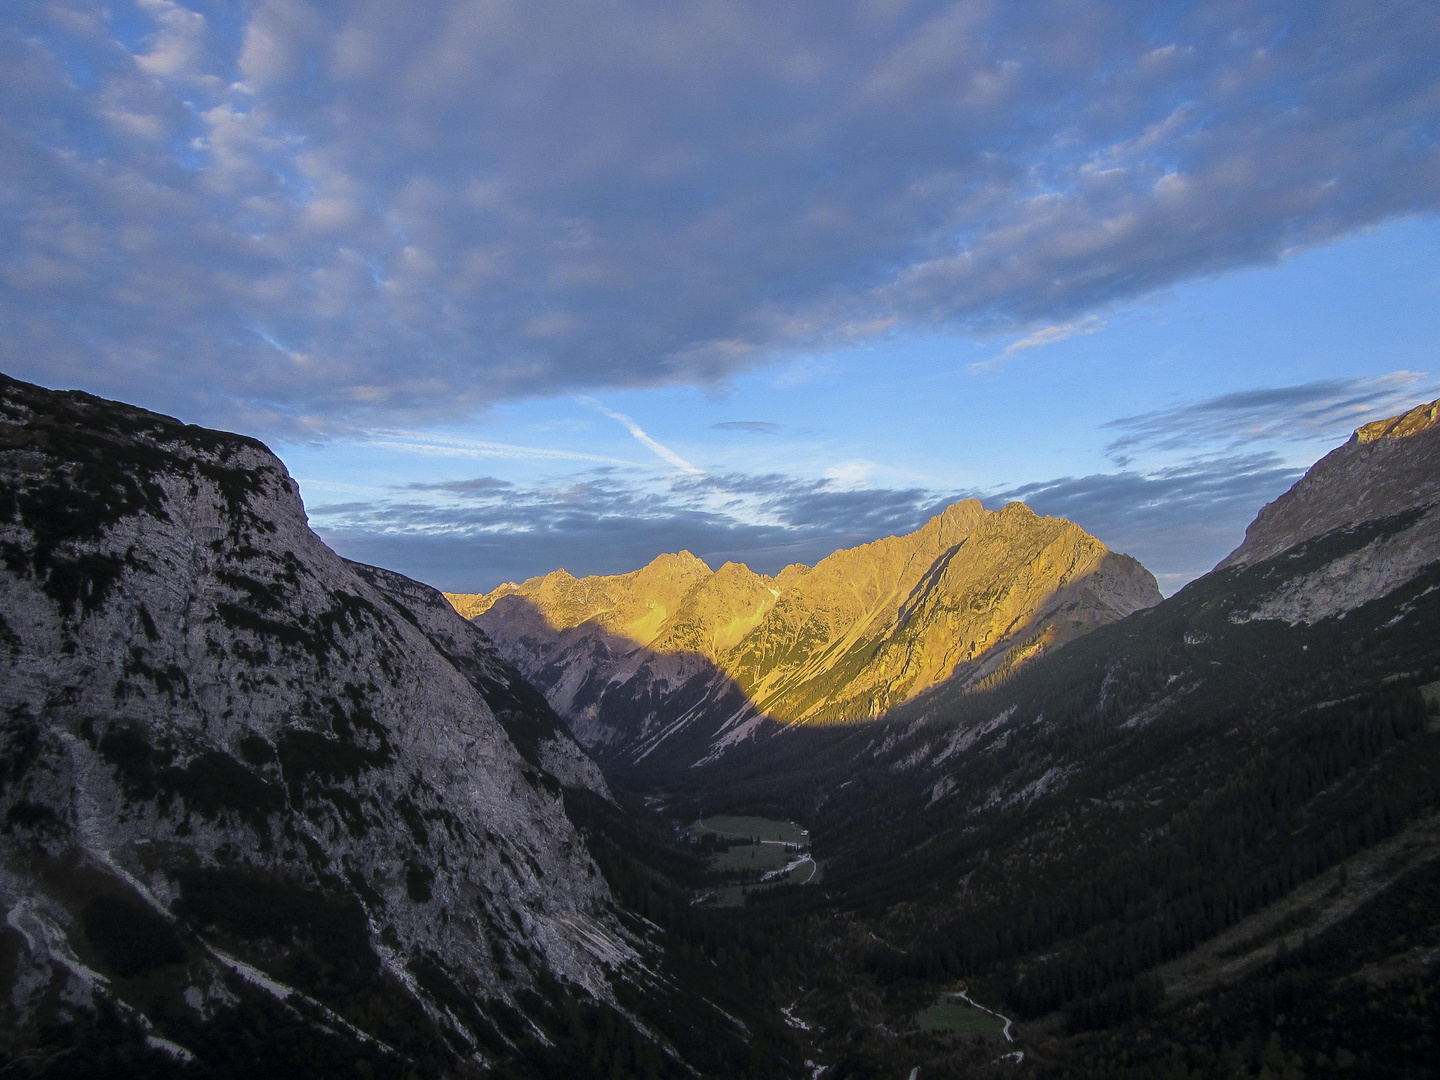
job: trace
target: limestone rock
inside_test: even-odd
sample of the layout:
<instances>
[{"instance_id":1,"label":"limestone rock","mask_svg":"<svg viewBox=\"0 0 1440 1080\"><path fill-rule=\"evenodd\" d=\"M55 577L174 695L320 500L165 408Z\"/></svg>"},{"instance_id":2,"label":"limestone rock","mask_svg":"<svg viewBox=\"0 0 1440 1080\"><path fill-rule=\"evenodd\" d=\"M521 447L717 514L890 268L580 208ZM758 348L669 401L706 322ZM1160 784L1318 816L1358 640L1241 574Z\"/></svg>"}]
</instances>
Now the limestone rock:
<instances>
[{"instance_id":1,"label":"limestone rock","mask_svg":"<svg viewBox=\"0 0 1440 1080\"><path fill-rule=\"evenodd\" d=\"M1241 567L1276 561L1314 560L1309 548L1322 542L1345 548L1314 568L1285 576L1284 584L1258 600L1239 619L1277 619L1308 624L1343 615L1402 586L1440 558L1440 404L1439 400L1357 429L1349 440L1316 463L1288 492L1263 508L1246 533L1245 541L1216 568Z\"/></svg>"},{"instance_id":2,"label":"limestone rock","mask_svg":"<svg viewBox=\"0 0 1440 1080\"><path fill-rule=\"evenodd\" d=\"M577 579L562 570L480 595L446 595L458 612L476 620L517 667L542 690L584 745L610 760L642 762L668 746L702 760L779 723L826 723L871 718L945 680L992 681L1047 649L1161 600L1154 578L1133 559L1115 554L1070 522L1040 517L1018 502L993 513L971 499L947 508L916 532L837 552L810 568L795 564L772 579L730 562L715 572L688 552L661 557L633 574Z\"/></svg>"},{"instance_id":3,"label":"limestone rock","mask_svg":"<svg viewBox=\"0 0 1440 1080\"><path fill-rule=\"evenodd\" d=\"M564 809L557 777L604 792L604 782L517 673L431 589L336 557L308 527L295 484L263 445L85 395L54 393L0 378L0 888L8 919L5 1025L9 1034L104 1004L172 1057L186 1057L183 1032L222 1013L260 1040L263 1015L321 1045L434 1074L504 1059L517 1045L503 1029L543 981L612 1001L611 978L636 955L604 882Z\"/></svg>"},{"instance_id":4,"label":"limestone rock","mask_svg":"<svg viewBox=\"0 0 1440 1080\"><path fill-rule=\"evenodd\" d=\"M1218 565L1252 564L1268 559L1298 544L1336 530L1434 505L1440 501L1440 399L1395 417L1365 425L1354 432L1351 439L1322 458L1289 491L1263 508L1247 530L1244 542Z\"/></svg>"}]
</instances>

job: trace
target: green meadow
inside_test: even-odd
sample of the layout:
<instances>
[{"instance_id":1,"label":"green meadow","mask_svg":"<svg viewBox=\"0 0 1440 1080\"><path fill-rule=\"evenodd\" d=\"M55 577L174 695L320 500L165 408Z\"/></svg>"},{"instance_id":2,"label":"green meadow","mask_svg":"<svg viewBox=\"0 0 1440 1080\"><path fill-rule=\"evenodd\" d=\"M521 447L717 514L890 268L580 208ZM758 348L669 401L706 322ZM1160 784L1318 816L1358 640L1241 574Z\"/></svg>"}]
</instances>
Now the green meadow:
<instances>
[{"instance_id":1,"label":"green meadow","mask_svg":"<svg viewBox=\"0 0 1440 1080\"><path fill-rule=\"evenodd\" d=\"M777 841L789 844L799 845L808 843L808 839L801 827L791 822L751 816L718 815L710 818L702 818L688 829L693 834L709 832L728 838L758 838L762 841Z\"/></svg>"},{"instance_id":2,"label":"green meadow","mask_svg":"<svg viewBox=\"0 0 1440 1080\"><path fill-rule=\"evenodd\" d=\"M974 1034L986 1036L1001 1036L1005 1024L995 1016L952 999L946 999L935 1003L917 1017L918 1026L927 1031L957 1034Z\"/></svg>"}]
</instances>

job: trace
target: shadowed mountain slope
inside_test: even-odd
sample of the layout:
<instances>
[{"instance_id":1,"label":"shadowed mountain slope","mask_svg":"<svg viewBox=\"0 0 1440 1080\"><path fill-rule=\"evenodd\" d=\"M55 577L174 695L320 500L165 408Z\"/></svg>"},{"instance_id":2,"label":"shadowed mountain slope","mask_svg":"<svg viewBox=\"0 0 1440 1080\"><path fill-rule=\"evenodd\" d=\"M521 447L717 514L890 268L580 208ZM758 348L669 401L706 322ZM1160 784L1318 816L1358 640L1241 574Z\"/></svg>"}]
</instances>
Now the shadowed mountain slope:
<instances>
[{"instance_id":1,"label":"shadowed mountain slope","mask_svg":"<svg viewBox=\"0 0 1440 1080\"><path fill-rule=\"evenodd\" d=\"M743 747L672 793L715 811L760 807L810 823L825 893L782 888L753 902L788 918L823 919L816 950L834 950L851 1007L819 994L801 1003L816 1015L846 1014L850 1030L899 1029L922 1002L964 978L975 995L1017 1018L1024 1075L1111 1077L1277 1075L1433 1076L1440 987L1440 913L1432 888L1440 872L1440 579L1434 425L1393 421L1377 428L1389 444L1353 440L1316 466L1251 527L1250 558L1233 558L1173 596L1022 667L1009 681L975 692L952 683L894 709L881 722L842 729L794 731L770 748ZM827 1048L855 1069L919 1065L943 1074L944 1047L902 1060L893 1041L871 1036Z\"/></svg>"},{"instance_id":2,"label":"shadowed mountain slope","mask_svg":"<svg viewBox=\"0 0 1440 1080\"><path fill-rule=\"evenodd\" d=\"M1247 530L1244 542L1218 565L1223 566L1260 562L1311 538L1364 522L1382 519L1440 503L1440 401L1417 407L1402 415L1371 423L1356 430L1348 441L1322 458L1285 494L1263 508ZM1431 527L1422 530L1432 536L1437 530Z\"/></svg>"},{"instance_id":3,"label":"shadowed mountain slope","mask_svg":"<svg viewBox=\"0 0 1440 1080\"><path fill-rule=\"evenodd\" d=\"M633 914L612 886L645 900L652 920L675 906L610 850L598 866L588 847L617 815L602 777L539 694L435 591L398 575L341 560L309 530L294 482L264 445L83 394L51 392L0 376L0 907L0 1072L9 1075L404 1077L788 1074L790 1059L779 1014L763 993L741 995L671 948L675 934Z\"/></svg>"},{"instance_id":4,"label":"shadowed mountain slope","mask_svg":"<svg viewBox=\"0 0 1440 1080\"><path fill-rule=\"evenodd\" d=\"M447 595L458 612L475 620L564 716L581 742L608 759L633 763L660 755L681 765L713 758L738 742L780 724L821 724L869 719L950 678L974 687L1061 643L1160 600L1154 580L1134 559L1113 553L1069 521L1038 517L1021 503L991 513L970 499L952 506L916 532L837 552L812 568L793 564L772 579L730 562L715 572L692 554L664 555L633 574L577 579L562 570L482 595Z\"/></svg>"}]
</instances>

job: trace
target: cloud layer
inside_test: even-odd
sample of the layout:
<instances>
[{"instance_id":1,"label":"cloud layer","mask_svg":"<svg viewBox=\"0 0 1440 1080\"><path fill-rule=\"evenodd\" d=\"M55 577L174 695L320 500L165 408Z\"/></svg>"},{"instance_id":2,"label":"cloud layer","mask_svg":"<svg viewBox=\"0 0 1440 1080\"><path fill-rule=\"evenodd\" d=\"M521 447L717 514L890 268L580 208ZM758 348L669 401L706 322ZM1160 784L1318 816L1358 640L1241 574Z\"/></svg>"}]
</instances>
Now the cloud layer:
<instances>
[{"instance_id":1,"label":"cloud layer","mask_svg":"<svg viewBox=\"0 0 1440 1080\"><path fill-rule=\"evenodd\" d=\"M457 592L487 589L505 580L521 580L562 566L577 574L629 572L666 551L691 550L717 567L727 560L743 562L760 572L774 573L793 561L812 564L836 549L915 529L949 501L927 490L853 489L829 480L808 481L777 475L674 473L658 485L639 470L601 468L528 490L491 477L424 485L408 484L390 497L367 502L317 504L311 508L312 521L330 544L349 557L383 564Z\"/></svg>"},{"instance_id":2,"label":"cloud layer","mask_svg":"<svg viewBox=\"0 0 1440 1080\"><path fill-rule=\"evenodd\" d=\"M409 485L389 499L312 506L312 521L328 542L347 557L385 565L452 591L480 591L563 567L578 575L624 573L642 566L659 553L689 549L716 567L730 559L772 575L793 561L812 564L838 549L913 531L950 502L977 495L991 510L1020 499L1039 513L1072 519L1115 549L1135 555L1156 574L1166 592L1205 572L1237 545L1257 507L1284 491L1301 473L1271 453L1195 460L1163 469L1059 478L999 492L957 492L846 486L834 480L806 481L775 475L675 476L661 489L624 470L590 472L550 486L525 489L488 477L429 485Z\"/></svg>"},{"instance_id":3,"label":"cloud layer","mask_svg":"<svg viewBox=\"0 0 1440 1080\"><path fill-rule=\"evenodd\" d=\"M1424 373L1401 371L1374 378L1349 378L1318 380L1304 384L1229 393L1191 404L1114 420L1104 426L1121 434L1105 448L1107 457L1125 467L1141 452L1166 452L1218 445L1230 451L1261 442L1309 442L1330 440L1343 436L1366 423L1404 412L1419 400L1429 400L1440 394L1440 386Z\"/></svg>"},{"instance_id":4,"label":"cloud layer","mask_svg":"<svg viewBox=\"0 0 1440 1080\"><path fill-rule=\"evenodd\" d=\"M857 0L822 5L718 0L657 6L622 0L411 0L257 0L249 5L120 0L110 5L20 0L0 23L0 363L18 376L135 398L197 419L270 434L336 431L461 415L492 401L577 390L709 381L797 350L842 345L901 327L981 333L1085 327L1088 313L1187 278L1265 261L1384 219L1440 206L1439 10L1426 0L1221 0L1198 4Z\"/></svg>"},{"instance_id":5,"label":"cloud layer","mask_svg":"<svg viewBox=\"0 0 1440 1080\"><path fill-rule=\"evenodd\" d=\"M1286 465L1278 456L1270 452L1232 457L1202 458L1159 469L1061 478L1025 485L989 498L989 506L1014 498L1025 502L1039 513L1074 520L1112 548L1138 557L1156 576L1165 594L1206 572L1237 546L1258 508L1279 495L1298 480L1303 470Z\"/></svg>"},{"instance_id":6,"label":"cloud layer","mask_svg":"<svg viewBox=\"0 0 1440 1080\"><path fill-rule=\"evenodd\" d=\"M837 549L912 531L954 500L978 496L990 510L1019 499L1039 513L1072 520L1116 550L1137 556L1156 576L1167 594L1210 569L1239 543L1259 508L1291 486L1305 470L1277 451L1305 443L1301 461L1343 440L1353 428L1405 409L1440 390L1415 373L1401 371L1371 379L1335 379L1228 394L1106 424L1125 434L1109 448L1119 471L1053 478L1002 489L972 491L882 487L869 484L859 462L816 480L773 473L657 471L632 463L597 464L544 484L525 486L490 476L400 486L370 501L313 505L311 520L332 545L349 557L380 563L455 591L478 591L564 567L577 575L629 572L663 552L689 549L717 567L730 559L772 575L791 562L814 563ZM760 422L730 422L744 432Z\"/></svg>"}]
</instances>

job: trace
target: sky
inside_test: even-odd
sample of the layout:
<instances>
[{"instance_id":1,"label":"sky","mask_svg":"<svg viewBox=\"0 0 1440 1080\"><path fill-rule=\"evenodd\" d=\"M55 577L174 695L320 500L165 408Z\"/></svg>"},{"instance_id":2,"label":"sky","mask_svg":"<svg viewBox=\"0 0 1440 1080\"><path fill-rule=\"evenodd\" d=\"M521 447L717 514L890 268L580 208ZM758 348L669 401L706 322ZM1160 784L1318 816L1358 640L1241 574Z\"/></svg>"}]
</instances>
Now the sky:
<instances>
[{"instance_id":1,"label":"sky","mask_svg":"<svg viewBox=\"0 0 1440 1080\"><path fill-rule=\"evenodd\" d=\"M1357 426L1440 394L1440 8L1432 2L984 2L678 3L460 0L11 2L0 11L0 371L47 386L85 390L265 439L299 480L312 523L336 550L455 591L476 591L564 566L577 574L623 572L678 548L768 571L918 525L951 500L971 496L1067 517L1144 562L1171 593L1236 547L1255 512Z\"/></svg>"}]
</instances>

